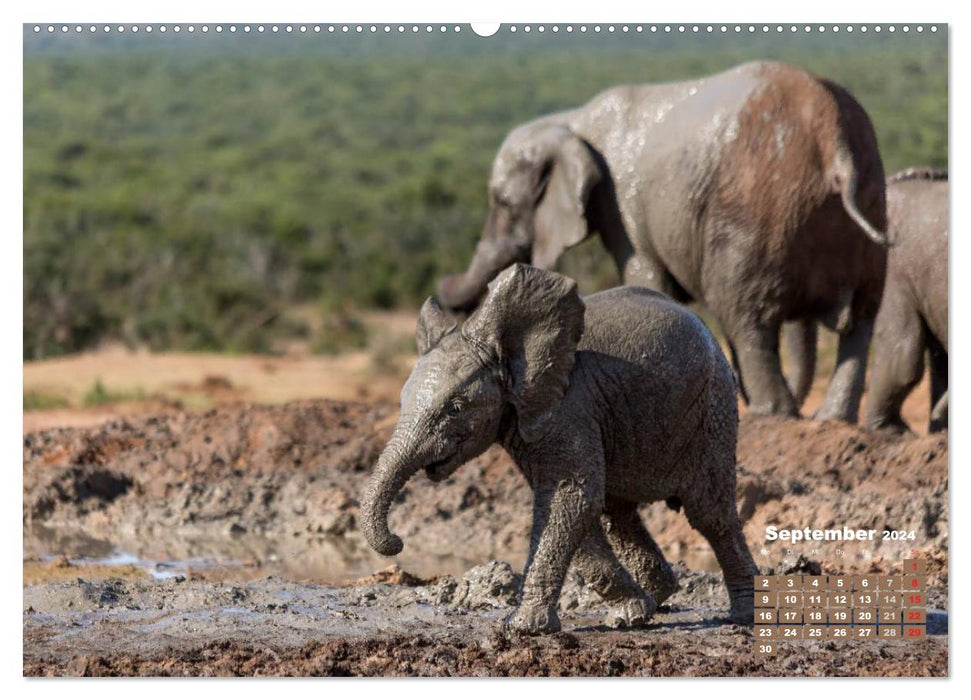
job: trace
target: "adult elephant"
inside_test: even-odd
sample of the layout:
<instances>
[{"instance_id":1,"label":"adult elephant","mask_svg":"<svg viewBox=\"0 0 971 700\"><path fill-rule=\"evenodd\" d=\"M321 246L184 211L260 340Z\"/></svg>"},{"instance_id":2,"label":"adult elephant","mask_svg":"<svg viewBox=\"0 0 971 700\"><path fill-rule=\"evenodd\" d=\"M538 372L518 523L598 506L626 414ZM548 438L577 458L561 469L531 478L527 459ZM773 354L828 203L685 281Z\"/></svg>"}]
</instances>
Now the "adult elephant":
<instances>
[{"instance_id":1,"label":"adult elephant","mask_svg":"<svg viewBox=\"0 0 971 700\"><path fill-rule=\"evenodd\" d=\"M875 327L872 370L867 398L866 421L869 427L908 430L900 414L903 401L923 376L925 352L930 358L931 396L930 433L947 428L948 400L948 178L946 171L926 169L909 169L893 175L887 182L887 203L890 234L896 245L890 250L885 288Z\"/></svg>"},{"instance_id":2,"label":"adult elephant","mask_svg":"<svg viewBox=\"0 0 971 700\"><path fill-rule=\"evenodd\" d=\"M478 248L466 272L441 280L438 295L447 307L460 310L474 308L493 276L515 261L552 269L560 255L595 231L614 258L625 284L647 286L681 301L701 300L716 316L728 340L743 396L754 414L797 414L797 403L784 378L779 357L779 326L794 319L818 320L840 333L838 362L818 417L855 421L862 392L868 346L884 280L886 260L884 173L873 128L864 110L845 89L791 66L755 61L704 79L665 84L615 87L600 94L581 107L543 117L511 131L496 156L489 185L490 210Z\"/></svg>"}]
</instances>

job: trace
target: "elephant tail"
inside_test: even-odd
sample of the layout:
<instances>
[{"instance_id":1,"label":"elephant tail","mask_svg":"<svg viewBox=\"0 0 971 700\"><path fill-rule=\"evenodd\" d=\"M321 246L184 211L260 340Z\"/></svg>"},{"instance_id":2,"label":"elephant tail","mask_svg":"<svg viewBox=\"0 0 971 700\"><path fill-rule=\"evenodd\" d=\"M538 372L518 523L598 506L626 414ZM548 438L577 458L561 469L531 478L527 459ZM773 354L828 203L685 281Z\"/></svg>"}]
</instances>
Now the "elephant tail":
<instances>
[{"instance_id":1,"label":"elephant tail","mask_svg":"<svg viewBox=\"0 0 971 700\"><path fill-rule=\"evenodd\" d=\"M865 218L858 208L855 200L858 187L858 171L851 152L844 146L839 148L836 160L837 172L837 181L844 208L851 218L871 240L880 245L890 247L892 243L885 232L880 231Z\"/></svg>"}]
</instances>

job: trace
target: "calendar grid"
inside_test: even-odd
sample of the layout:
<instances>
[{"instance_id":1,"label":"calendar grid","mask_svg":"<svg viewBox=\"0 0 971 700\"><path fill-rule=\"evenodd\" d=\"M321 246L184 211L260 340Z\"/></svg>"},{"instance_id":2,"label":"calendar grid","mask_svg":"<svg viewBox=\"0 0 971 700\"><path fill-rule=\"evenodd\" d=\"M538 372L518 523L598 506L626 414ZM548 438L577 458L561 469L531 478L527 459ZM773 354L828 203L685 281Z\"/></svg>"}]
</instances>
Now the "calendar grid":
<instances>
[{"instance_id":1,"label":"calendar grid","mask_svg":"<svg viewBox=\"0 0 971 700\"><path fill-rule=\"evenodd\" d=\"M760 656L775 656L779 643L801 640L899 639L912 641L924 639L926 635L925 561L920 559L904 559L902 568L903 574L823 575L788 574L755 576L754 629L755 653Z\"/></svg>"}]
</instances>

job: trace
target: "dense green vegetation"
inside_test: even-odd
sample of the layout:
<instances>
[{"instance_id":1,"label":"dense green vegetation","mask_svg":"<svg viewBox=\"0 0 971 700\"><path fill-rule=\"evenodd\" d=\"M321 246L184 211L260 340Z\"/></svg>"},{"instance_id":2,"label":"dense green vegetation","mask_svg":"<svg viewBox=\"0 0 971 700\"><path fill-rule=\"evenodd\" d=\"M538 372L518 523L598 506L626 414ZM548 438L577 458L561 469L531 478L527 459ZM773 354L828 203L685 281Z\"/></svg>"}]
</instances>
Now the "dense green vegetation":
<instances>
[{"instance_id":1,"label":"dense green vegetation","mask_svg":"<svg viewBox=\"0 0 971 700\"><path fill-rule=\"evenodd\" d=\"M918 164L947 167L947 36L767 36L751 41L730 37L505 37L492 44L467 34L459 37L340 37L87 37L24 37L24 355L35 358L82 349L108 338L160 348L269 351L277 340L309 332L287 312L295 303L318 303L332 337L311 339L313 348L332 351L341 332L358 342L355 309L417 305L431 291L438 275L465 267L485 216L485 185L493 154L508 129L534 116L581 103L611 84L681 79L711 73L752 58L781 58L846 85L867 108L877 128L887 171ZM563 267L588 289L611 283L614 275L596 241L566 255Z\"/></svg>"}]
</instances>

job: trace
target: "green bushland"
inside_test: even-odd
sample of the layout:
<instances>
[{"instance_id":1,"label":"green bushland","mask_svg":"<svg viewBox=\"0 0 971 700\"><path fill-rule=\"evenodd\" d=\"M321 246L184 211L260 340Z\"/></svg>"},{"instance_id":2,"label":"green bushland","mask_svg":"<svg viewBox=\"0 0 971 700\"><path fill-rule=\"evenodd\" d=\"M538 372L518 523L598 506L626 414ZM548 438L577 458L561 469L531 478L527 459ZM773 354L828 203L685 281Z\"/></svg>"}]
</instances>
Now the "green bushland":
<instances>
[{"instance_id":1,"label":"green bushland","mask_svg":"<svg viewBox=\"0 0 971 700\"><path fill-rule=\"evenodd\" d=\"M441 274L462 269L472 254L486 211L486 182L494 153L508 129L535 116L580 104L609 85L699 77L754 58L780 58L842 83L864 104L875 123L888 172L910 165L947 166L947 41L939 35L711 37L504 37L492 43L473 37L340 37L103 37L24 37L24 357L37 358L78 351L108 339L155 348L267 353L280 341L312 332L288 311L298 304L316 303L325 319L309 345L326 353L367 342L357 311L418 306ZM577 277L585 291L612 284L617 278L599 244L593 240L565 256L560 269Z\"/></svg>"}]
</instances>

